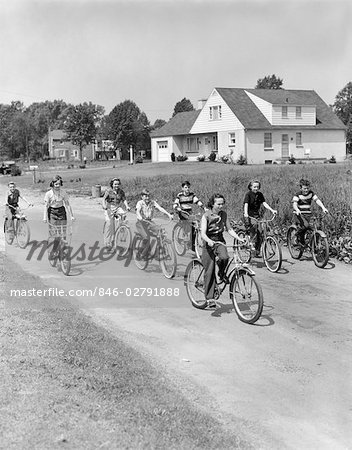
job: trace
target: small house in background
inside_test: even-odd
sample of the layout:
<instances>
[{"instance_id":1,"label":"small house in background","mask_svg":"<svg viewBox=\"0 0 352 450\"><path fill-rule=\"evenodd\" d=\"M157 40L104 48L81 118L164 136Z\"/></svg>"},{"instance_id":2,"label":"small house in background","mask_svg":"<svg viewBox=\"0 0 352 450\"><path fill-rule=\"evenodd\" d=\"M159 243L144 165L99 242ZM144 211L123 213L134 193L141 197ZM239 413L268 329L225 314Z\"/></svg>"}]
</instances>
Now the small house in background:
<instances>
[{"instance_id":1,"label":"small house in background","mask_svg":"<svg viewBox=\"0 0 352 450\"><path fill-rule=\"evenodd\" d=\"M80 161L79 146L75 145L68 139L66 134L64 130L49 130L49 158L57 159L65 161ZM84 146L82 152L82 159L85 159L89 161L96 159L97 143L93 143Z\"/></svg>"},{"instance_id":2,"label":"small house in background","mask_svg":"<svg viewBox=\"0 0 352 450\"><path fill-rule=\"evenodd\" d=\"M213 152L219 157L230 155L232 160L236 161L242 157L250 164L286 163L293 155L297 162L322 162L334 155L337 161L343 161L346 156L346 127L314 90L285 90L225 88L214 88L208 99L199 102L197 111L185 112L175 115L167 124L151 133L152 162L171 161L171 154L187 156L189 161L196 160L201 155L208 156Z\"/></svg>"},{"instance_id":3,"label":"small house in background","mask_svg":"<svg viewBox=\"0 0 352 450\"><path fill-rule=\"evenodd\" d=\"M114 142L111 140L102 140L96 150L96 159L99 160L119 160L120 158L120 152L115 150Z\"/></svg>"}]
</instances>

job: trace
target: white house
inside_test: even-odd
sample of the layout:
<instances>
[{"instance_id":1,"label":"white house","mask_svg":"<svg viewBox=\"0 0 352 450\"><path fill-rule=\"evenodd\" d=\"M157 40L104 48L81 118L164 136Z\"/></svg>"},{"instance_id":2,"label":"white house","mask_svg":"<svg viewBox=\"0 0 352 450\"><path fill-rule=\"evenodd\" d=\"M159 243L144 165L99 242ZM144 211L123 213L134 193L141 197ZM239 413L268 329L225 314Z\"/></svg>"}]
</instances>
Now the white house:
<instances>
[{"instance_id":1,"label":"white house","mask_svg":"<svg viewBox=\"0 0 352 450\"><path fill-rule=\"evenodd\" d=\"M167 124L151 133L152 162L171 161L171 153L177 155L187 155L189 160L194 160L201 154L207 156L213 151L219 156L231 154L235 161L242 155L249 164L268 164L287 161L292 156L301 161L322 161L334 155L337 161L344 161L346 153L346 127L323 100L313 90L285 90L226 88L214 88L207 100L202 100L198 110L176 114Z\"/></svg>"}]
</instances>

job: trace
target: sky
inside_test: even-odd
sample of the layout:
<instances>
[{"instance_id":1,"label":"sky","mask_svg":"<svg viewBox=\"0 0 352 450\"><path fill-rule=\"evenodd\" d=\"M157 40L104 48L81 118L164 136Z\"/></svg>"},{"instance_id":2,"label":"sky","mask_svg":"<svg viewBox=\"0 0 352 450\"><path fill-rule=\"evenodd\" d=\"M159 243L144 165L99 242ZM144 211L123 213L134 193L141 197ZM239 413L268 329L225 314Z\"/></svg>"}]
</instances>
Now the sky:
<instances>
[{"instance_id":1,"label":"sky","mask_svg":"<svg viewBox=\"0 0 352 450\"><path fill-rule=\"evenodd\" d=\"M118 104L127 99L134 101L153 124L156 119L169 120L178 101L186 96L197 109L198 100L207 98L214 87L254 88L258 79L273 74L283 79L283 87L287 89L314 89L326 103L333 104L336 95L352 78L352 2L348 0L245 0L57 0L0 0L0 103L8 104L18 99L27 106L35 102L58 99L74 104L89 102L104 106L106 115Z\"/></svg>"}]
</instances>

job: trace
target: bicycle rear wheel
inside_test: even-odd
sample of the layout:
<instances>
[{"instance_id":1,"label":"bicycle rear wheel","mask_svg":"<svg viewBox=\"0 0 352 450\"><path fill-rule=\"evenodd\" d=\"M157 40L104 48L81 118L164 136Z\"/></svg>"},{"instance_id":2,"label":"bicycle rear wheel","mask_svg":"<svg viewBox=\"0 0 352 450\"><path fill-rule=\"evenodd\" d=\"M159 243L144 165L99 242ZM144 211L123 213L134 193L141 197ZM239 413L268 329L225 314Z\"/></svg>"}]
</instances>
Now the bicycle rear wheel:
<instances>
[{"instance_id":1,"label":"bicycle rear wheel","mask_svg":"<svg viewBox=\"0 0 352 450\"><path fill-rule=\"evenodd\" d=\"M133 254L133 259L135 264L138 268L142 270L146 269L146 268L148 264L149 253L146 257L142 257L143 245L143 240L141 235L136 235L133 240L132 244Z\"/></svg>"},{"instance_id":2,"label":"bicycle rear wheel","mask_svg":"<svg viewBox=\"0 0 352 450\"><path fill-rule=\"evenodd\" d=\"M176 223L173 229L172 234L172 241L177 255L182 256L185 254L187 246L187 235L185 232L184 228L180 223Z\"/></svg>"},{"instance_id":3,"label":"bicycle rear wheel","mask_svg":"<svg viewBox=\"0 0 352 450\"><path fill-rule=\"evenodd\" d=\"M320 268L325 267L329 259L329 246L328 241L326 236L323 236L319 231L313 233L312 238L311 245L311 249L313 260L316 266Z\"/></svg>"},{"instance_id":4,"label":"bicycle rear wheel","mask_svg":"<svg viewBox=\"0 0 352 450\"><path fill-rule=\"evenodd\" d=\"M251 259L252 253L250 248L247 242L243 244L240 242L235 237L234 242L235 246L236 244L235 250L237 255L239 259L242 263L249 263ZM243 231L237 231L238 236L242 239L246 239L247 241L247 236L245 232Z\"/></svg>"},{"instance_id":5,"label":"bicycle rear wheel","mask_svg":"<svg viewBox=\"0 0 352 450\"><path fill-rule=\"evenodd\" d=\"M264 301L263 300L263 295L261 287L256 280L254 275L250 274L246 269L240 269L240 271L233 276L230 283L230 297L237 315L240 320L246 323L253 324L259 319L262 313Z\"/></svg>"},{"instance_id":6,"label":"bicycle rear wheel","mask_svg":"<svg viewBox=\"0 0 352 450\"><path fill-rule=\"evenodd\" d=\"M62 244L62 248L60 250L60 257L59 255L61 269L63 273L67 276L69 275L71 267L71 247L65 244Z\"/></svg>"},{"instance_id":7,"label":"bicycle rear wheel","mask_svg":"<svg viewBox=\"0 0 352 450\"><path fill-rule=\"evenodd\" d=\"M129 252L131 248L132 237L130 228L126 225L122 224L118 229L115 236L115 246L118 256L122 257L126 256Z\"/></svg>"},{"instance_id":8,"label":"bicycle rear wheel","mask_svg":"<svg viewBox=\"0 0 352 450\"><path fill-rule=\"evenodd\" d=\"M22 249L26 247L30 239L30 231L29 226L26 220L20 219L17 226L16 238L19 246Z\"/></svg>"},{"instance_id":9,"label":"bicycle rear wheel","mask_svg":"<svg viewBox=\"0 0 352 450\"><path fill-rule=\"evenodd\" d=\"M205 309L207 305L207 300L205 299L204 288L204 268L202 263L198 259L193 259L188 265L185 272L184 278L184 282L188 296L192 304L196 308L201 309Z\"/></svg>"},{"instance_id":10,"label":"bicycle rear wheel","mask_svg":"<svg viewBox=\"0 0 352 450\"><path fill-rule=\"evenodd\" d=\"M6 218L4 222L4 228L5 240L8 245L10 245L13 243L14 237L14 228L12 227L11 231L9 228L9 222L7 218ZM14 227L14 224L13 225Z\"/></svg>"},{"instance_id":11,"label":"bicycle rear wheel","mask_svg":"<svg viewBox=\"0 0 352 450\"><path fill-rule=\"evenodd\" d=\"M163 273L166 278L170 279L174 277L176 273L177 267L177 260L175 252L170 240L164 240L161 244L159 251L159 262Z\"/></svg>"},{"instance_id":12,"label":"bicycle rear wheel","mask_svg":"<svg viewBox=\"0 0 352 450\"><path fill-rule=\"evenodd\" d=\"M281 267L282 261L282 253L281 248L276 238L272 236L267 236L263 244L263 259L266 266L268 270L275 273L279 271Z\"/></svg>"},{"instance_id":13,"label":"bicycle rear wheel","mask_svg":"<svg viewBox=\"0 0 352 450\"><path fill-rule=\"evenodd\" d=\"M287 242L288 248L292 258L294 259L298 259L302 256L303 252L303 247L299 242L297 234L297 230L296 226L290 226L287 233Z\"/></svg>"}]
</instances>

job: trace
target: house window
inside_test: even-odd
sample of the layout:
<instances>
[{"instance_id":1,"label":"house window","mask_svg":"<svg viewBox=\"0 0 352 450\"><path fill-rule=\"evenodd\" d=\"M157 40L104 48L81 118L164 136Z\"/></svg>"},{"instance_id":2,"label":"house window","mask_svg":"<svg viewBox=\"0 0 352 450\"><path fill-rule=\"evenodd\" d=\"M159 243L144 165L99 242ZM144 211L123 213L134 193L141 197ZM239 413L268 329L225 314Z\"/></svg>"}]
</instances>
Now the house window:
<instances>
[{"instance_id":1,"label":"house window","mask_svg":"<svg viewBox=\"0 0 352 450\"><path fill-rule=\"evenodd\" d=\"M217 105L219 106L211 106L209 109L209 119L212 120L220 120L222 116L221 105Z\"/></svg>"},{"instance_id":2,"label":"house window","mask_svg":"<svg viewBox=\"0 0 352 450\"><path fill-rule=\"evenodd\" d=\"M264 135L264 149L272 149L272 133L270 132L265 132Z\"/></svg>"},{"instance_id":3,"label":"house window","mask_svg":"<svg viewBox=\"0 0 352 450\"><path fill-rule=\"evenodd\" d=\"M158 141L157 144L159 149L164 148L168 148L168 142L166 141Z\"/></svg>"},{"instance_id":4,"label":"house window","mask_svg":"<svg viewBox=\"0 0 352 450\"><path fill-rule=\"evenodd\" d=\"M302 116L302 110L301 106L296 106L296 118L301 118Z\"/></svg>"},{"instance_id":5,"label":"house window","mask_svg":"<svg viewBox=\"0 0 352 450\"><path fill-rule=\"evenodd\" d=\"M187 153L191 153L198 152L199 150L199 145L198 138L191 137L193 138L187 138Z\"/></svg>"},{"instance_id":6,"label":"house window","mask_svg":"<svg viewBox=\"0 0 352 450\"><path fill-rule=\"evenodd\" d=\"M282 118L287 118L288 116L288 107L286 106L282 106Z\"/></svg>"},{"instance_id":7,"label":"house window","mask_svg":"<svg viewBox=\"0 0 352 450\"><path fill-rule=\"evenodd\" d=\"M296 146L302 146L302 134L301 132L297 132L296 135Z\"/></svg>"},{"instance_id":8,"label":"house window","mask_svg":"<svg viewBox=\"0 0 352 450\"><path fill-rule=\"evenodd\" d=\"M235 146L236 142L236 137L235 133L229 133L229 145L231 146Z\"/></svg>"},{"instance_id":9,"label":"house window","mask_svg":"<svg viewBox=\"0 0 352 450\"><path fill-rule=\"evenodd\" d=\"M216 151L214 152L218 151L218 142L217 135L214 135L212 138L213 145L212 147L212 151Z\"/></svg>"},{"instance_id":10,"label":"house window","mask_svg":"<svg viewBox=\"0 0 352 450\"><path fill-rule=\"evenodd\" d=\"M272 160L265 160L265 164L272 164Z\"/></svg>"}]
</instances>

